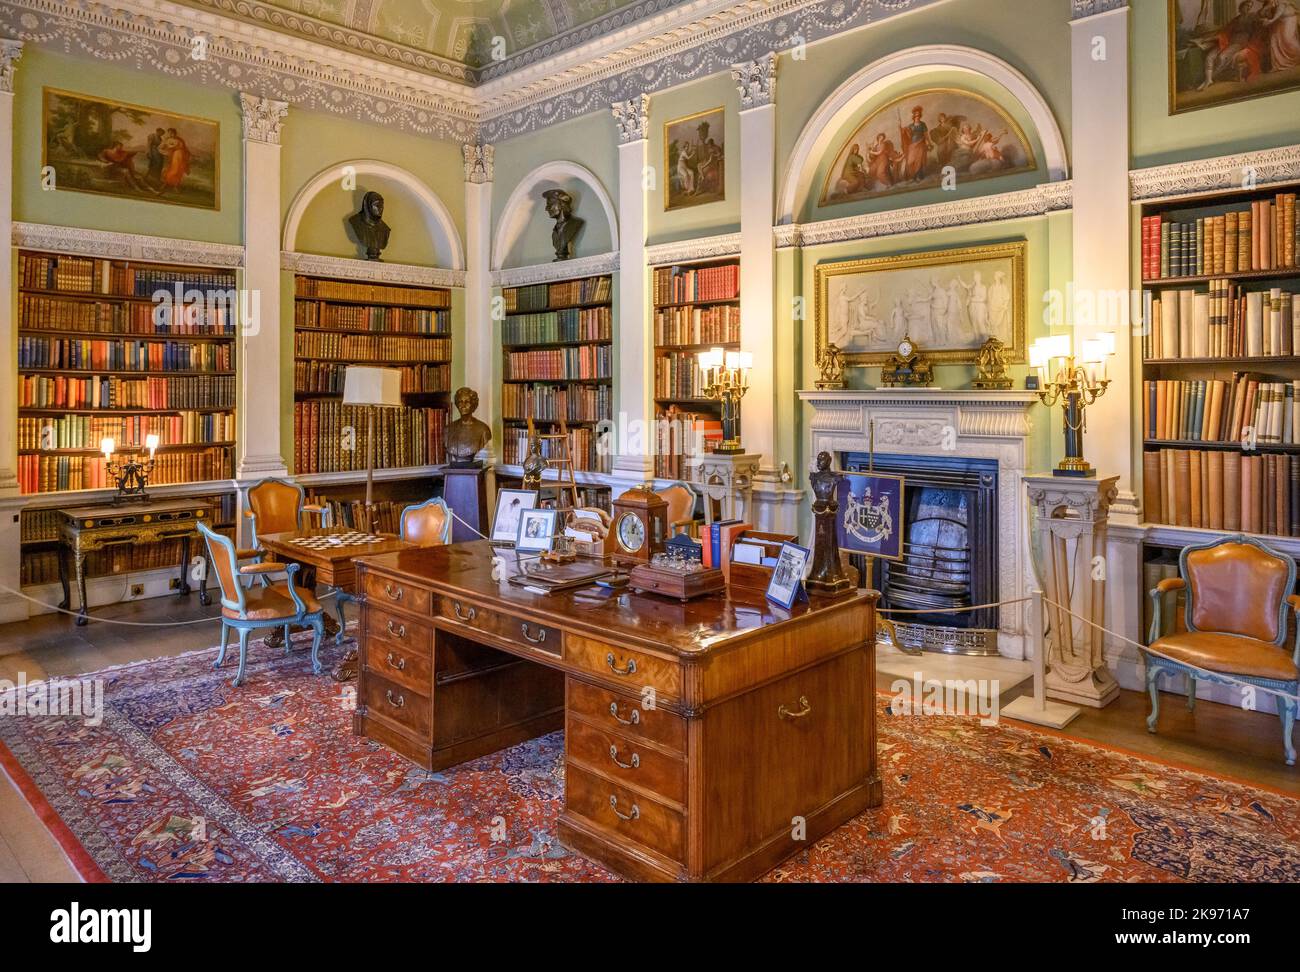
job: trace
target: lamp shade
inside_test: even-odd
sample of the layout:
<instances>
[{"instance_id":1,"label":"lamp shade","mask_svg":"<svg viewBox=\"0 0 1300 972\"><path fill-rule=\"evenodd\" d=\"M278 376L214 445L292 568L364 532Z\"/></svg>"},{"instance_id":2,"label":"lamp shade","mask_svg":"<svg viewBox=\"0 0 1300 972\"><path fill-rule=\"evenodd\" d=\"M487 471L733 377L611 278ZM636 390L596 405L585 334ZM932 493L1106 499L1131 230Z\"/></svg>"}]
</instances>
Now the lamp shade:
<instances>
[{"instance_id":1,"label":"lamp shade","mask_svg":"<svg viewBox=\"0 0 1300 972\"><path fill-rule=\"evenodd\" d=\"M396 407L401 405L401 372L397 369L362 366L348 366L345 370L343 405L363 405Z\"/></svg>"}]
</instances>

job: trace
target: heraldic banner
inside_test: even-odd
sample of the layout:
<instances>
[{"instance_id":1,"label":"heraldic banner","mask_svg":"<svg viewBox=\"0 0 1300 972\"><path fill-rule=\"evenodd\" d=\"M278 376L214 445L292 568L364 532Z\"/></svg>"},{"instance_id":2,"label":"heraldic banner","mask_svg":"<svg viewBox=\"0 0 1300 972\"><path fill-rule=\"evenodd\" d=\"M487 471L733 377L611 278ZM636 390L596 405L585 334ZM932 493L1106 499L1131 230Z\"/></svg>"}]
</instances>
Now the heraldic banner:
<instances>
[{"instance_id":1,"label":"heraldic banner","mask_svg":"<svg viewBox=\"0 0 1300 972\"><path fill-rule=\"evenodd\" d=\"M897 476L862 473L843 473L837 488L838 512L838 540L840 549L895 561L902 557L902 519L904 496L904 478Z\"/></svg>"}]
</instances>

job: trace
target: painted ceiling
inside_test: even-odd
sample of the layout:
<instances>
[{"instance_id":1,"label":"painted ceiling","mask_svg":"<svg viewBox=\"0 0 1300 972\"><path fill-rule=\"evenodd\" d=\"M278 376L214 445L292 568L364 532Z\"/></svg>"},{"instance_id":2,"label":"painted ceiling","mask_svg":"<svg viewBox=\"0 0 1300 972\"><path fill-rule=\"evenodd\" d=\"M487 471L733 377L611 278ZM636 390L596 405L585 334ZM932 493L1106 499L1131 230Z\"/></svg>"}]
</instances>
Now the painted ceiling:
<instances>
[{"instance_id":1,"label":"painted ceiling","mask_svg":"<svg viewBox=\"0 0 1300 972\"><path fill-rule=\"evenodd\" d=\"M353 50L469 83L501 73L525 53L549 54L627 26L686 0L179 0L188 6L220 13L309 40Z\"/></svg>"}]
</instances>

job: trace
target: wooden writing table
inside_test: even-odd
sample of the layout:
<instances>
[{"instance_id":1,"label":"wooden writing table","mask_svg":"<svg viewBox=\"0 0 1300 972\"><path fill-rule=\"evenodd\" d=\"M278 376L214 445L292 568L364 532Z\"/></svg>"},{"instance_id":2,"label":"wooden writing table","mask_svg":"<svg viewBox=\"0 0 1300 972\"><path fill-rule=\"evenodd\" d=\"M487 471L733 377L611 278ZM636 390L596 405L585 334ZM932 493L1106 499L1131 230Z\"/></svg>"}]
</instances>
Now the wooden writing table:
<instances>
[{"instance_id":1,"label":"wooden writing table","mask_svg":"<svg viewBox=\"0 0 1300 972\"><path fill-rule=\"evenodd\" d=\"M481 541L368 556L357 563L362 602L361 661L354 729L434 771L560 728L565 729L566 789L558 834L564 844L634 880L752 880L881 799L876 757L874 639L875 592L858 592L836 599L819 598L786 612L756 594L704 598L685 604L646 595L590 588L550 595L533 594L506 581L519 567L508 553L500 580L492 579L492 547Z\"/></svg>"}]
</instances>

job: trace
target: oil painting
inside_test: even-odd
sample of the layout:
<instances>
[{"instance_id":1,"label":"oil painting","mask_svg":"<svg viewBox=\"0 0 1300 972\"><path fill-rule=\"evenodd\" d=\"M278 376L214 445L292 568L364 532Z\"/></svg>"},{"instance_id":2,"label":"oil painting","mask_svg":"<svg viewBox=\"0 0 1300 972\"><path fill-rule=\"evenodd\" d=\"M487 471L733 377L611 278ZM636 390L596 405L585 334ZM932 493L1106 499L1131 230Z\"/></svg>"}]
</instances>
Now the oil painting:
<instances>
[{"instance_id":1,"label":"oil painting","mask_svg":"<svg viewBox=\"0 0 1300 972\"><path fill-rule=\"evenodd\" d=\"M1170 113L1178 113L1300 88L1300 4L1293 0L1169 0L1168 20Z\"/></svg>"},{"instance_id":2,"label":"oil painting","mask_svg":"<svg viewBox=\"0 0 1300 972\"><path fill-rule=\"evenodd\" d=\"M669 211L686 207L725 200L725 115L722 106L668 122L664 128L665 170L665 210Z\"/></svg>"}]
</instances>

